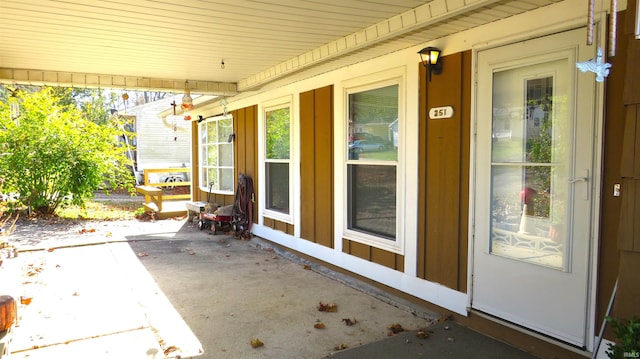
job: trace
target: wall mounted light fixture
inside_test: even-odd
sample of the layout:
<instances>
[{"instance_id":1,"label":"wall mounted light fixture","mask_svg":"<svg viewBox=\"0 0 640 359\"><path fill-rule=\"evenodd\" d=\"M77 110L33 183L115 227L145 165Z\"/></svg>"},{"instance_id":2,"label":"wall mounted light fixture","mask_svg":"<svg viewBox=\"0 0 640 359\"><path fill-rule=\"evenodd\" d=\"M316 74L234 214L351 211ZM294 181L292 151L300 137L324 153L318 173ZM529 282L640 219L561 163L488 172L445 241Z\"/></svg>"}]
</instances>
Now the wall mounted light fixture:
<instances>
[{"instance_id":1,"label":"wall mounted light fixture","mask_svg":"<svg viewBox=\"0 0 640 359\"><path fill-rule=\"evenodd\" d=\"M417 53L420 55L421 61L427 70L428 74L428 81L431 82L432 73L437 75L442 73L442 63L440 57L441 52L438 48L432 47L425 47Z\"/></svg>"}]
</instances>

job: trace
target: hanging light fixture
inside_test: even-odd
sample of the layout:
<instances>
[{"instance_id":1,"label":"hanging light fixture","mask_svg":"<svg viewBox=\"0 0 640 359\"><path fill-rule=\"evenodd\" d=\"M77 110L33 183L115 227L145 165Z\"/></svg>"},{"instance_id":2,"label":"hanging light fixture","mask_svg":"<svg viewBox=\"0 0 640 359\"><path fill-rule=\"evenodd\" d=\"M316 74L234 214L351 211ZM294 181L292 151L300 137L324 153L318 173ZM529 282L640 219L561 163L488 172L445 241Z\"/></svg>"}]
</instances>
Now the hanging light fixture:
<instances>
[{"instance_id":1,"label":"hanging light fixture","mask_svg":"<svg viewBox=\"0 0 640 359\"><path fill-rule=\"evenodd\" d=\"M440 60L440 56L441 52L440 49L433 47L426 47L418 52L420 56L422 64L427 68L428 76L428 81L431 82L432 73L437 74L442 74L442 63Z\"/></svg>"}]
</instances>

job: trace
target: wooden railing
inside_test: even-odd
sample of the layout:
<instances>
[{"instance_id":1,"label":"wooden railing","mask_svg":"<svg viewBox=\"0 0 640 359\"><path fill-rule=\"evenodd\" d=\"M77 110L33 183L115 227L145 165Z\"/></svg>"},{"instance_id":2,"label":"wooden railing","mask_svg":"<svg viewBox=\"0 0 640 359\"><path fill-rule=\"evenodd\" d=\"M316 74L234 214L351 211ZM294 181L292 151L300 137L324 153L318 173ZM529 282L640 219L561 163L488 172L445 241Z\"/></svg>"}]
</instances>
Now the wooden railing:
<instances>
[{"instance_id":1,"label":"wooden railing","mask_svg":"<svg viewBox=\"0 0 640 359\"><path fill-rule=\"evenodd\" d=\"M137 191L145 195L145 205L154 202L160 211L162 210L162 200L187 199L191 199L191 193L172 195L166 195L162 192L158 195L157 191L152 190L152 188L156 188L160 190L169 186L172 187L182 187L191 185L191 181L181 181L159 182L150 182L149 174L153 173L157 173L170 175L172 173L186 173L190 172L190 168L158 168L154 169L145 169L143 173L143 185L137 187Z\"/></svg>"},{"instance_id":2,"label":"wooden railing","mask_svg":"<svg viewBox=\"0 0 640 359\"><path fill-rule=\"evenodd\" d=\"M172 173L189 173L191 168L160 168L158 169L145 169L143 174L144 186L151 186L163 188L163 187L172 186L170 187L190 186L192 182L188 181L164 182L149 182L149 173L165 173L168 175ZM190 199L191 196L189 192L188 194L174 195L163 195L163 199Z\"/></svg>"}]
</instances>

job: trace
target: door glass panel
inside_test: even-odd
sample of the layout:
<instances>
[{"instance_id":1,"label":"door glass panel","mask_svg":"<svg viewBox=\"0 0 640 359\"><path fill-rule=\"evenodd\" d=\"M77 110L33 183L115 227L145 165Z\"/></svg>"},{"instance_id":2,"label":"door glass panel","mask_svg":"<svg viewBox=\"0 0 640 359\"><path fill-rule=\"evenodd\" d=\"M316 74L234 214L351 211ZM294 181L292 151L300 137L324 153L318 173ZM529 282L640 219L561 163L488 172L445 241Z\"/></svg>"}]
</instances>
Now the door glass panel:
<instances>
[{"instance_id":1,"label":"door glass panel","mask_svg":"<svg viewBox=\"0 0 640 359\"><path fill-rule=\"evenodd\" d=\"M548 69L566 65L566 60L496 72L493 76L493 87L491 167L491 230L490 253L562 270L567 268L566 250L568 234L566 228L568 189L566 150L570 144L569 117L565 108L567 89L557 83L555 74Z\"/></svg>"}]
</instances>

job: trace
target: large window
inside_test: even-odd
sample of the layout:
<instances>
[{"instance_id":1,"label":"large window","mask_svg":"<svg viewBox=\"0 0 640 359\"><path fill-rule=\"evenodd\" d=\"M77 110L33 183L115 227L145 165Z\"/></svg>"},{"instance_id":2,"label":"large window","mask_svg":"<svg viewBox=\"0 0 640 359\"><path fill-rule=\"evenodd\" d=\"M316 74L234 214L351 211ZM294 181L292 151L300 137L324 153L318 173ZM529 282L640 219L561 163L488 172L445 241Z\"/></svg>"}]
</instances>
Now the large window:
<instances>
[{"instance_id":1,"label":"large window","mask_svg":"<svg viewBox=\"0 0 640 359\"><path fill-rule=\"evenodd\" d=\"M230 114L226 116L218 116L207 120L199 124L200 177L200 186L202 190L228 194L234 192L234 162L232 134L233 134L233 118Z\"/></svg>"},{"instance_id":2,"label":"large window","mask_svg":"<svg viewBox=\"0 0 640 359\"><path fill-rule=\"evenodd\" d=\"M286 106L275 107L266 109L265 114L265 186L266 211L268 210L287 215L290 215L290 147L291 137L290 108L287 104Z\"/></svg>"},{"instance_id":3,"label":"large window","mask_svg":"<svg viewBox=\"0 0 640 359\"><path fill-rule=\"evenodd\" d=\"M397 248L397 204L399 120L399 81L390 81L372 86L347 91L348 126L346 143L347 149L347 217L346 222L347 230L353 238Z\"/></svg>"}]
</instances>

